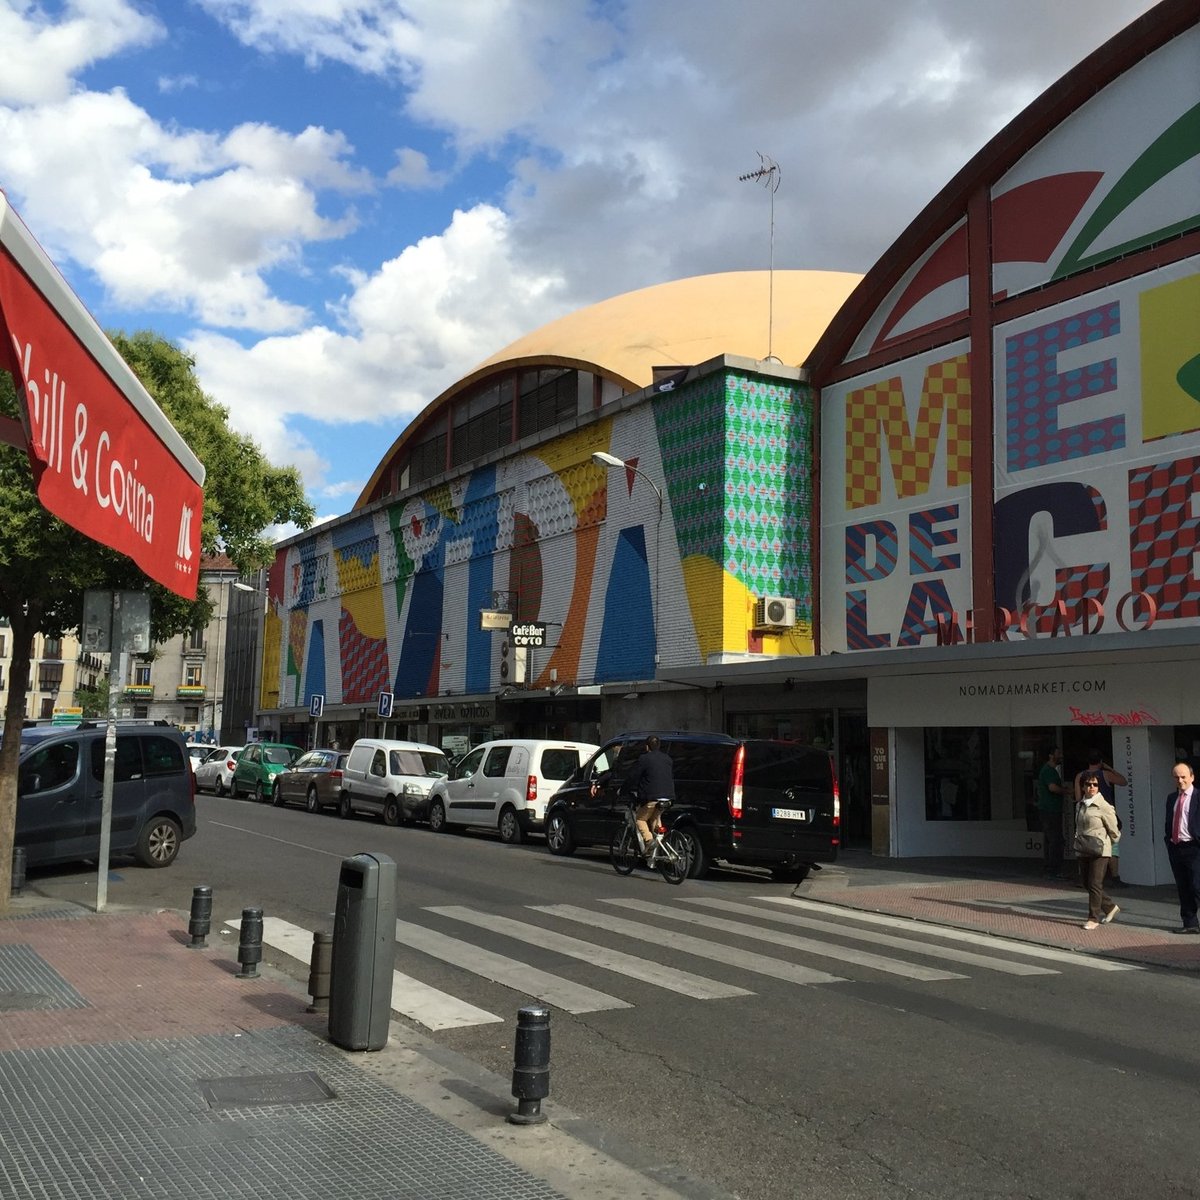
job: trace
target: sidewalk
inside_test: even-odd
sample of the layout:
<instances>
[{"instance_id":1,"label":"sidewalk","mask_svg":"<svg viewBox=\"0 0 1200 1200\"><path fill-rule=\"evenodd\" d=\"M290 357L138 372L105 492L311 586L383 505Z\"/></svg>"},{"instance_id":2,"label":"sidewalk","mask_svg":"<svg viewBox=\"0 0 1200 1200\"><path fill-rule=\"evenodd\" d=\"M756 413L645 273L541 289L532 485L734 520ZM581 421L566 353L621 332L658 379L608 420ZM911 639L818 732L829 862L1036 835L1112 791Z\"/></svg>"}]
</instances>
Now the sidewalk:
<instances>
[{"instance_id":1,"label":"sidewalk","mask_svg":"<svg viewBox=\"0 0 1200 1200\"><path fill-rule=\"evenodd\" d=\"M1131 884L1108 892L1121 909L1114 921L1091 932L1081 928L1087 916L1087 897L1083 889L1067 882L1042 879L1040 860L939 858L902 860L875 858L863 851L847 851L837 863L814 873L794 891L795 896L836 906L873 912L1153 966L1200 971L1200 938L1180 936L1172 932L1181 923L1175 886L1141 887Z\"/></svg>"},{"instance_id":2,"label":"sidewalk","mask_svg":"<svg viewBox=\"0 0 1200 1200\"><path fill-rule=\"evenodd\" d=\"M101 915L60 903L15 897L0 929L0 1196L9 1197L232 1198L410 1200L595 1200L717 1198L717 1191L682 1177L668 1164L625 1165L588 1125L546 1100L547 1124L528 1127L509 1126L503 1118L516 1107L504 1081L395 1022L387 1049L365 1055L343 1052L325 1039L326 1017L307 1014L297 983L266 967L258 980L239 980L229 946L189 951L186 915L169 911L115 911Z\"/></svg>"}]
</instances>

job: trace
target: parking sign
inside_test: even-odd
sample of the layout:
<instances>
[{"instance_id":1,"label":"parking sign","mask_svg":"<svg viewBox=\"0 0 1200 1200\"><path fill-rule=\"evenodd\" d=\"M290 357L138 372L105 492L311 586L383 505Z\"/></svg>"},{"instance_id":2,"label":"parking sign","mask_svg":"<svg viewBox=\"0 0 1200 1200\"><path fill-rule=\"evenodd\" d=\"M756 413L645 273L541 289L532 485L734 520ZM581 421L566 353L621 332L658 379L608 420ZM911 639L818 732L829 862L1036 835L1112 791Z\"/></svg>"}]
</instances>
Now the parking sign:
<instances>
[{"instance_id":1,"label":"parking sign","mask_svg":"<svg viewBox=\"0 0 1200 1200\"><path fill-rule=\"evenodd\" d=\"M320 719L323 713L325 698L324 694L314 694L310 699L310 705L309 710L311 718Z\"/></svg>"},{"instance_id":2,"label":"parking sign","mask_svg":"<svg viewBox=\"0 0 1200 1200\"><path fill-rule=\"evenodd\" d=\"M380 718L387 719L391 718L393 712L394 698L394 693L386 691L380 693L378 699L377 714Z\"/></svg>"}]
</instances>

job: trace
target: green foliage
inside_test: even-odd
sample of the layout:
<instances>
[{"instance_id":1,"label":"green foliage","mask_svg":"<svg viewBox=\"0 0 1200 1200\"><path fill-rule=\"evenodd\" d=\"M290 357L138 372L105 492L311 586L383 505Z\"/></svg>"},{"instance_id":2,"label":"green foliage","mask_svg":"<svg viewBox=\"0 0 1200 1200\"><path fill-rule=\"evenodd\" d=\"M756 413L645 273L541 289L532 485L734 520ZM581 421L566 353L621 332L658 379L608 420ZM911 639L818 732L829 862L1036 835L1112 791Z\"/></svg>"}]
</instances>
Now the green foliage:
<instances>
[{"instance_id":1,"label":"green foliage","mask_svg":"<svg viewBox=\"0 0 1200 1200\"><path fill-rule=\"evenodd\" d=\"M107 718L109 714L109 698L110 694L109 679L101 677L95 687L76 687L75 692L75 703L81 707L85 718L99 717Z\"/></svg>"}]
</instances>

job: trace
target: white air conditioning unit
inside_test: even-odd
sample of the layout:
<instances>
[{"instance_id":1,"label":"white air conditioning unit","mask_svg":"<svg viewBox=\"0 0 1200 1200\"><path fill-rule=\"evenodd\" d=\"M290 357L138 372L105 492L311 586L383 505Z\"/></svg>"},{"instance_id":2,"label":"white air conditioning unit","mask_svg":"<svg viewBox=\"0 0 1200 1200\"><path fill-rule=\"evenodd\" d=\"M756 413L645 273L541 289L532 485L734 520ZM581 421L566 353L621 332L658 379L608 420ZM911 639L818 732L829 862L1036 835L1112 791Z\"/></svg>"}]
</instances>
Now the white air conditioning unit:
<instances>
[{"instance_id":1,"label":"white air conditioning unit","mask_svg":"<svg viewBox=\"0 0 1200 1200\"><path fill-rule=\"evenodd\" d=\"M758 599L755 604L754 623L756 629L778 629L795 627L796 621L796 599L791 597L766 596Z\"/></svg>"}]
</instances>

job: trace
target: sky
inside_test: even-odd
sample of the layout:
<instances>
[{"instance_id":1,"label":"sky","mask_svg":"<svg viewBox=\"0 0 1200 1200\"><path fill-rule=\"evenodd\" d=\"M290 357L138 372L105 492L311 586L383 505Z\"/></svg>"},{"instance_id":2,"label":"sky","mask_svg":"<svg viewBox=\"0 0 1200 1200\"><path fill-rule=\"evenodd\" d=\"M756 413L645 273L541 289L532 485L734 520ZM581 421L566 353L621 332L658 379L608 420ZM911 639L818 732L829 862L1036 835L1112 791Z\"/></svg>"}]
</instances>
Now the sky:
<instances>
[{"instance_id":1,"label":"sky","mask_svg":"<svg viewBox=\"0 0 1200 1200\"><path fill-rule=\"evenodd\" d=\"M780 166L774 202L774 266L865 272L943 185L986 141L1066 71L1154 4L1149 0L363 0L0 0L0 186L103 329L159 332L192 354L202 386L275 463L296 465L321 518L347 513L388 446L431 399L508 343L567 312L640 287L709 272L768 268L771 198L761 184L738 182L767 156Z\"/></svg>"}]
</instances>

